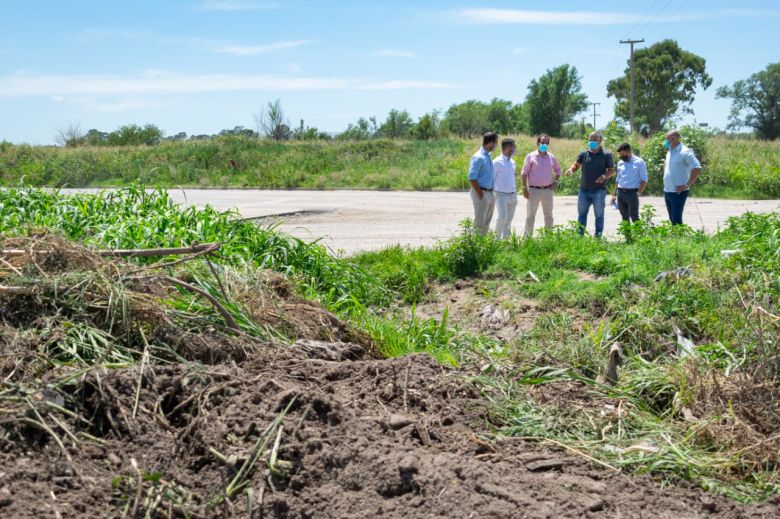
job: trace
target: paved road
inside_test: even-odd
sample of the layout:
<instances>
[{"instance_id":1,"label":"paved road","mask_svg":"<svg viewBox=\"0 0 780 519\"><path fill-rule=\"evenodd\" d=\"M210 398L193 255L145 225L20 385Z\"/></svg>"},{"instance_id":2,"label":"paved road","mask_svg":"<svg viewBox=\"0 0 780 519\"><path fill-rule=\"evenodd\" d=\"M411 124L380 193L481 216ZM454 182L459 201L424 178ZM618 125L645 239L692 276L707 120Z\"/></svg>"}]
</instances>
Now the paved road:
<instances>
[{"instance_id":1,"label":"paved road","mask_svg":"<svg viewBox=\"0 0 780 519\"><path fill-rule=\"evenodd\" d=\"M324 191L212 190L187 189L186 191L171 190L172 197L179 202L202 206L208 203L219 209L237 208L244 217L267 217L262 223L279 222L281 229L306 240L322 238L323 242L334 250L346 253L380 248L392 244L427 246L449 237L458 230L458 222L473 214L469 193L449 192ZM686 207L685 221L695 228L703 228L708 232L714 232L730 216L741 214L747 211L762 212L780 210L780 200L762 201L696 199L691 197ZM562 196L555 199L555 223L563 223L576 219L576 196ZM607 206L605 233L613 236L620 219L619 213ZM521 232L524 225L526 202L521 198L512 228ZM641 204L653 204L660 216L665 218L666 210L662 197L642 197ZM538 226L544 223L540 208L536 221ZM592 233L593 221L592 212L589 219L589 228Z\"/></svg>"},{"instance_id":2,"label":"paved road","mask_svg":"<svg viewBox=\"0 0 780 519\"><path fill-rule=\"evenodd\" d=\"M307 240L322 238L323 242L335 250L350 253L360 250L371 250L398 243L405 245L431 245L456 233L459 222L473 213L468 193L438 192L326 191L186 190L186 202L198 205L210 204L221 209L236 207L244 217L270 216L265 222L279 222L281 229ZM691 226L713 232L730 216L741 214L747 211L766 212L780 209L780 201L741 201L691 198L687 204L685 218ZM555 198L555 212L556 224L577 219L576 197L564 196ZM613 235L620 220L619 213L607 207L605 234ZM521 198L513 225L516 230L523 229L526 209L525 200ZM641 203L654 205L660 215L667 215L662 197L643 197ZM171 191L176 200L185 201L182 192ZM544 221L540 209L537 219L537 226ZM592 230L592 212L589 224Z\"/></svg>"}]
</instances>

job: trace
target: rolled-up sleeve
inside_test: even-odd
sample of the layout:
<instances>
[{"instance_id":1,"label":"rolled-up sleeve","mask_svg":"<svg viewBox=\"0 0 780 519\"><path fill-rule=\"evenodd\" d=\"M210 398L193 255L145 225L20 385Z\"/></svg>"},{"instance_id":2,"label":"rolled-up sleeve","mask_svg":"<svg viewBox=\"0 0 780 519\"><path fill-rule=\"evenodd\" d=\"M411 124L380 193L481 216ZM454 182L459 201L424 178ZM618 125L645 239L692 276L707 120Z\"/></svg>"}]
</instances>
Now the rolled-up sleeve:
<instances>
[{"instance_id":1,"label":"rolled-up sleeve","mask_svg":"<svg viewBox=\"0 0 780 519\"><path fill-rule=\"evenodd\" d=\"M643 161L636 163L636 168L639 176L640 182L647 182L648 180L648 176L646 163Z\"/></svg>"},{"instance_id":2,"label":"rolled-up sleeve","mask_svg":"<svg viewBox=\"0 0 780 519\"><path fill-rule=\"evenodd\" d=\"M561 169L558 161L556 157L552 156L551 157L552 167L554 172L556 176L560 176L561 174Z\"/></svg>"},{"instance_id":3,"label":"rolled-up sleeve","mask_svg":"<svg viewBox=\"0 0 780 519\"><path fill-rule=\"evenodd\" d=\"M521 171L521 176L526 176L529 174L531 167L531 155L527 155L525 158L522 170Z\"/></svg>"},{"instance_id":4,"label":"rolled-up sleeve","mask_svg":"<svg viewBox=\"0 0 780 519\"><path fill-rule=\"evenodd\" d=\"M701 164L693 151L693 150L688 149L685 154L685 161L691 170L692 169L701 168Z\"/></svg>"},{"instance_id":5,"label":"rolled-up sleeve","mask_svg":"<svg viewBox=\"0 0 780 519\"><path fill-rule=\"evenodd\" d=\"M478 180L478 175L484 163L485 158L477 156L473 156L470 161L468 179L471 180Z\"/></svg>"}]
</instances>

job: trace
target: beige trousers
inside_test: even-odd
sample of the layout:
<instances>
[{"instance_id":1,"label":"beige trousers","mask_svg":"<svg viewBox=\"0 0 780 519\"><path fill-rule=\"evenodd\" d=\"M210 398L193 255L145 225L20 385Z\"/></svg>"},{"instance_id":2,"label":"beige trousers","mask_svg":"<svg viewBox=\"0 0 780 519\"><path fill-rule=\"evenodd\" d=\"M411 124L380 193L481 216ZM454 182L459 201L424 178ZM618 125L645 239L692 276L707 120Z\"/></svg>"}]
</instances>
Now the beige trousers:
<instances>
[{"instance_id":1,"label":"beige trousers","mask_svg":"<svg viewBox=\"0 0 780 519\"><path fill-rule=\"evenodd\" d=\"M533 235L536 213L541 202L544 218L545 228L552 229L553 225L553 197L554 193L553 189L540 189L528 187L529 195L527 206L527 213L524 237L530 237Z\"/></svg>"},{"instance_id":2,"label":"beige trousers","mask_svg":"<svg viewBox=\"0 0 780 519\"><path fill-rule=\"evenodd\" d=\"M518 198L516 193L508 193L494 192L495 196L495 205L497 212L496 225L495 229L496 235L499 239L505 239L510 237L511 233L511 223L514 217L515 211L518 204Z\"/></svg>"},{"instance_id":3,"label":"beige trousers","mask_svg":"<svg viewBox=\"0 0 780 519\"><path fill-rule=\"evenodd\" d=\"M492 219L495 203L493 191L482 191L483 195L481 200L472 186L470 193L474 209L474 229L481 234L485 234L489 231L490 223Z\"/></svg>"}]
</instances>

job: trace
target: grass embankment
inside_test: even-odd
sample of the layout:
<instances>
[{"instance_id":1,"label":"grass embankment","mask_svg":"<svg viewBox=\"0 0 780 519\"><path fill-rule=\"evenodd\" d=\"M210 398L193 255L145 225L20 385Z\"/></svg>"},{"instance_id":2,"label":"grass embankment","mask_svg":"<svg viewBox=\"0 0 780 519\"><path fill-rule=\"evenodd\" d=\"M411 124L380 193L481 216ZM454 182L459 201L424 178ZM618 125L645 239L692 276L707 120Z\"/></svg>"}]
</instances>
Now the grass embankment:
<instances>
[{"instance_id":1,"label":"grass embankment","mask_svg":"<svg viewBox=\"0 0 780 519\"><path fill-rule=\"evenodd\" d=\"M153 147L93 148L66 149L20 145L0 144L0 184L16 185L23 179L26 184L55 187L126 186L139 181L154 186L222 187L284 189L290 188L317 189L467 190L466 174L469 158L480 144L475 140L399 141L387 140L278 143L233 137L206 142L164 143ZM780 198L780 143L730 140L723 138L707 139L707 158L704 173L695 189L695 195L729 198ZM552 148L565 170L574 160L585 144L578 140L553 139ZM534 138L518 135L518 162L535 146ZM571 194L576 192L579 177L575 175L563 179L560 193ZM661 179L657 174L649 181L648 194L660 194L662 189ZM609 142L606 147L614 150L619 142Z\"/></svg>"},{"instance_id":2,"label":"grass embankment","mask_svg":"<svg viewBox=\"0 0 780 519\"><path fill-rule=\"evenodd\" d=\"M80 243L117 248L151 248L211 242L223 242L216 268L227 277L241 275L248 287L258 268L269 268L287 274L301 294L317 300L372 338L381 352L389 356L420 351L429 352L442 362L482 367L474 381L494 404L494 422L499 434L559 442L618 467L692 481L744 500L759 499L780 489L776 472L780 415L777 407L779 366L780 222L778 215L749 215L731 220L727 228L714 236L652 223L648 213L643 222L623 229L624 243L608 242L579 236L573 228L561 228L530 241L515 239L503 242L465 232L435 248L409 250L396 247L344 261L330 256L324 248L234 219L237 214L175 207L164 192L150 193L136 187L121 192L66 196L35 189L0 190L0 234L33 234L46 227ZM437 288L468 278L487 301L499 292L510 295L499 304L513 315L523 311L512 302L530 298L538 304L532 325L506 340L490 334L464 330L463 321L446 313L433 319L415 317L415 306L435 298ZM205 266L189 262L178 266L179 276L215 297L247 335L284 334L253 323L247 303L224 295ZM168 302L180 312L207 316L216 325L224 318L197 297L183 293ZM611 345L620 343L624 357L616 386L601 382ZM98 337L110 352L111 336L95 332L74 338L78 344L96 344L88 339ZM678 333L695 344L687 355L679 355ZM562 386L571 389L556 400ZM144 360L130 352L132 363ZM549 397L537 398L540 387ZM92 361L106 361L100 353Z\"/></svg>"}]
</instances>

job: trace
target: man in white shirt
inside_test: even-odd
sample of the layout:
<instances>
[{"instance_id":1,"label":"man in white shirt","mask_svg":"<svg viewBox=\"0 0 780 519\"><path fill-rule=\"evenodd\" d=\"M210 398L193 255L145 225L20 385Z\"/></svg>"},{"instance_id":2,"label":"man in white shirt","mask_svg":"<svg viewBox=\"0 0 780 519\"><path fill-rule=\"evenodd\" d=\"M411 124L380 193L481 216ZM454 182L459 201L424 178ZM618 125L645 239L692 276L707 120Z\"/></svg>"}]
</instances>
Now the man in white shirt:
<instances>
[{"instance_id":1,"label":"man in white shirt","mask_svg":"<svg viewBox=\"0 0 780 519\"><path fill-rule=\"evenodd\" d=\"M502 154L493 161L495 202L498 213L495 232L499 239L504 239L509 237L511 233L511 224L518 202L516 187L515 162L512 158L516 150L515 140L506 138L502 140Z\"/></svg>"},{"instance_id":2,"label":"man in white shirt","mask_svg":"<svg viewBox=\"0 0 780 519\"><path fill-rule=\"evenodd\" d=\"M690 189L698 179L702 169L701 164L695 155L694 151L681 143L681 134L676 130L672 130L666 134L664 145L668 151L664 163L664 195L670 221L673 225L681 225L685 203L688 197Z\"/></svg>"}]
</instances>

